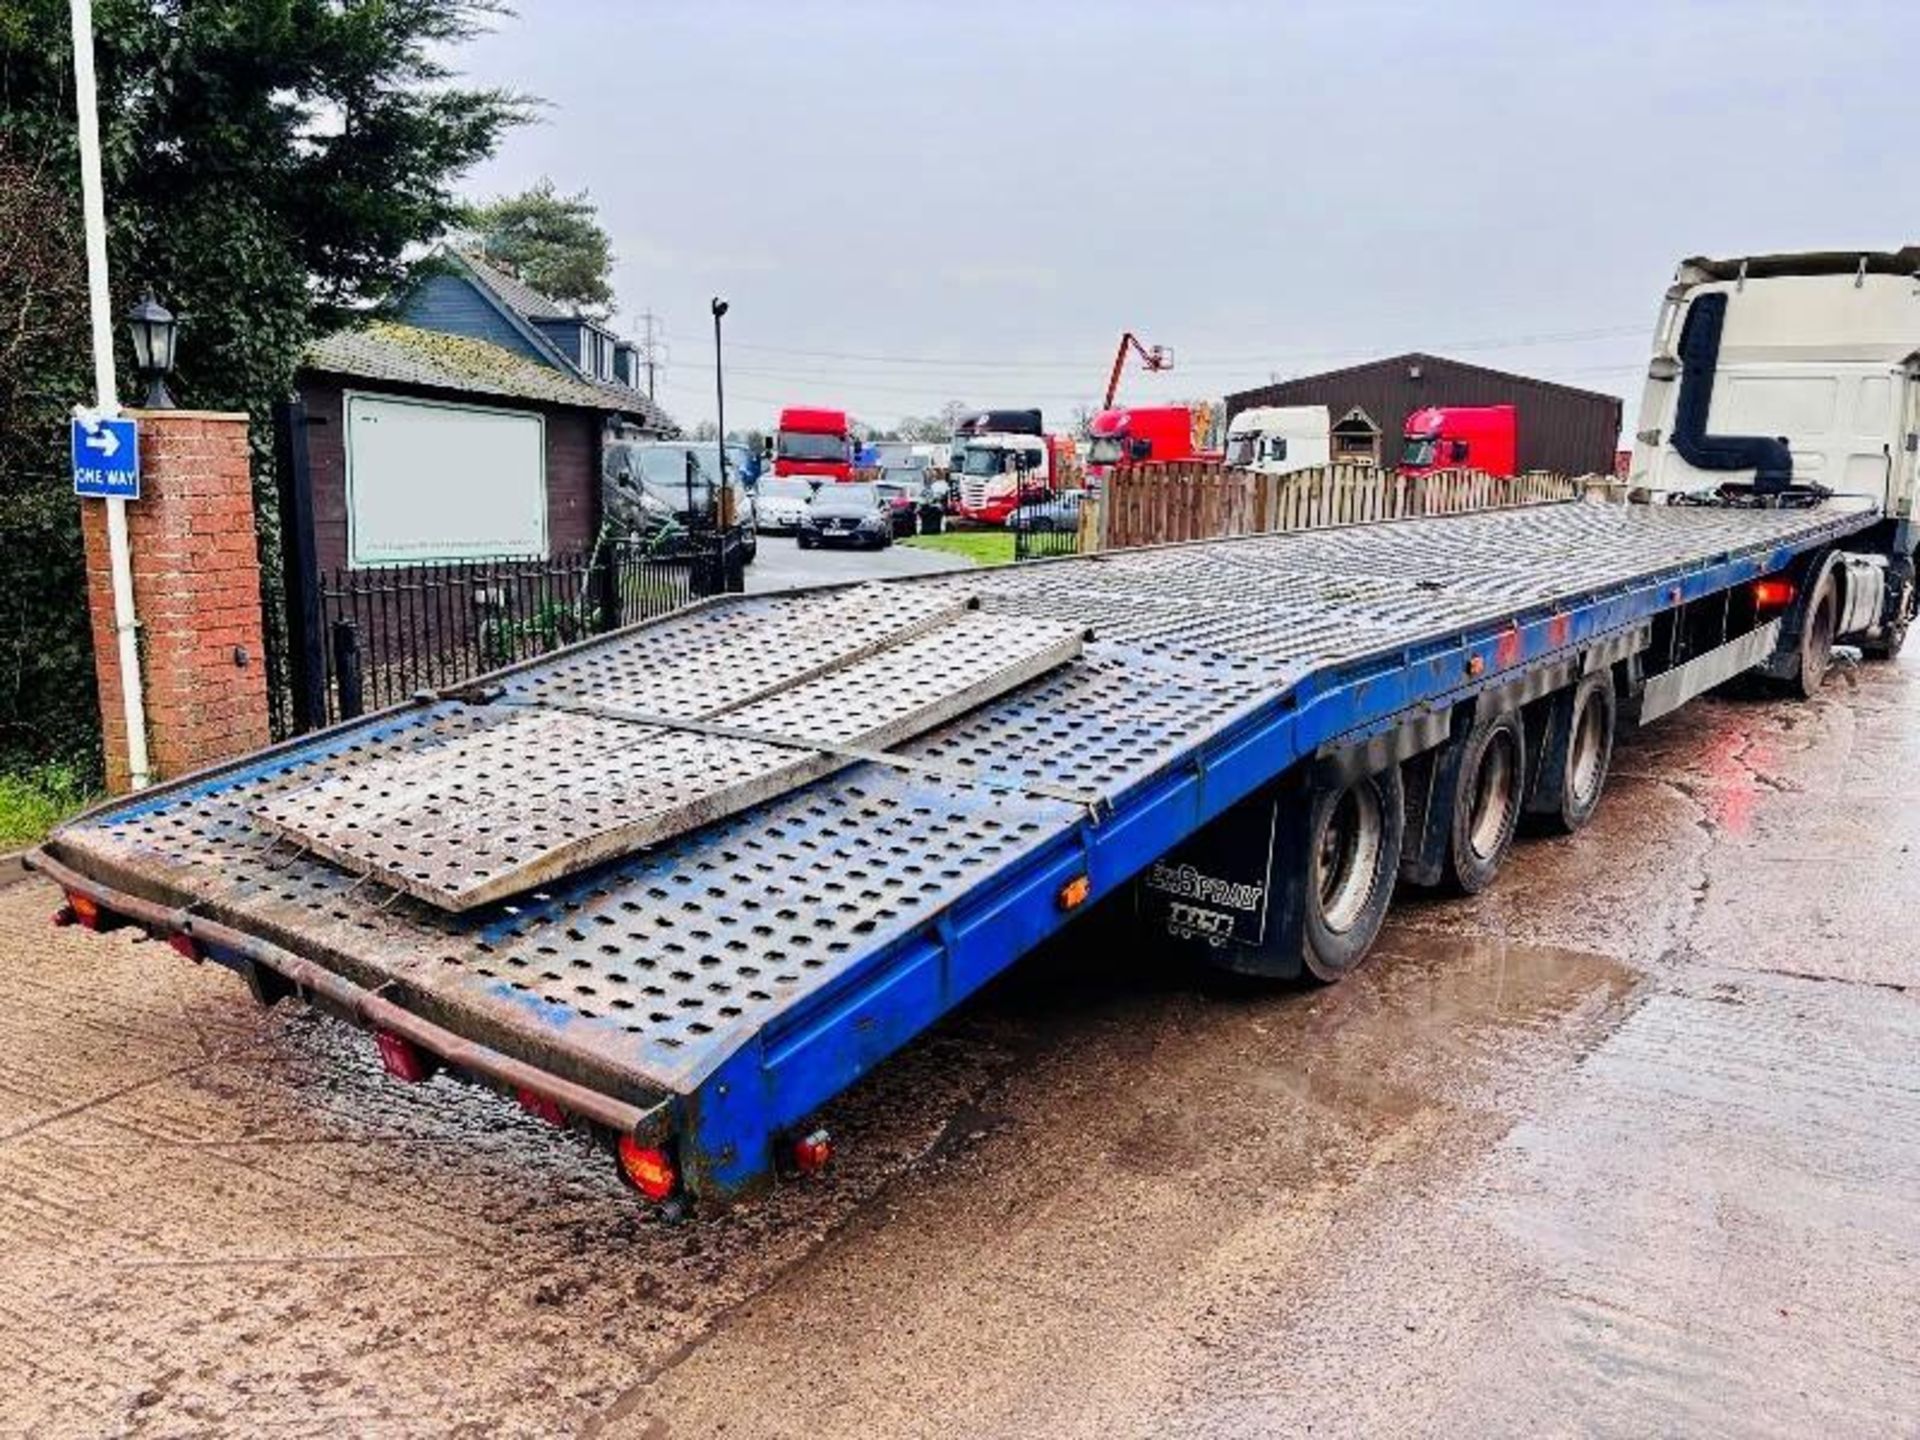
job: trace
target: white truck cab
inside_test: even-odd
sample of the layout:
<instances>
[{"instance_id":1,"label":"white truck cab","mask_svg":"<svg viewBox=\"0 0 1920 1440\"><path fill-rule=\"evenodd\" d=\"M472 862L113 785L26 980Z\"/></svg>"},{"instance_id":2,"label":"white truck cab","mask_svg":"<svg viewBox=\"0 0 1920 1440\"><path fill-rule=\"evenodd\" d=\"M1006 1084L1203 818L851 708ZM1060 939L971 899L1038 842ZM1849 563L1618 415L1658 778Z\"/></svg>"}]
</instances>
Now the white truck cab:
<instances>
[{"instance_id":1,"label":"white truck cab","mask_svg":"<svg viewBox=\"0 0 1920 1440\"><path fill-rule=\"evenodd\" d=\"M1636 434L1629 482L1658 492L1708 490L1730 482L1818 487L1841 495L1869 497L1894 519L1912 521L1920 383L1920 245L1895 252L1843 252L1684 261L1662 307Z\"/></svg>"},{"instance_id":2,"label":"white truck cab","mask_svg":"<svg viewBox=\"0 0 1920 1440\"><path fill-rule=\"evenodd\" d=\"M1229 465L1271 474L1282 474L1330 464L1330 414L1327 406L1271 406L1246 409L1234 415L1227 432L1225 462Z\"/></svg>"},{"instance_id":3,"label":"white truck cab","mask_svg":"<svg viewBox=\"0 0 1920 1440\"><path fill-rule=\"evenodd\" d=\"M1776 505L1814 502L1826 497L1875 505L1884 519L1825 560L1820 574L1804 576L1786 630L1819 623L1841 638L1857 637L1869 654L1891 655L1904 643L1916 602L1916 466L1920 466L1920 245L1893 251L1822 252L1682 261L1659 315L1628 479L1654 499L1706 498L1709 503ZM1822 603L1838 603L1839 614L1804 620L1805 611Z\"/></svg>"}]
</instances>

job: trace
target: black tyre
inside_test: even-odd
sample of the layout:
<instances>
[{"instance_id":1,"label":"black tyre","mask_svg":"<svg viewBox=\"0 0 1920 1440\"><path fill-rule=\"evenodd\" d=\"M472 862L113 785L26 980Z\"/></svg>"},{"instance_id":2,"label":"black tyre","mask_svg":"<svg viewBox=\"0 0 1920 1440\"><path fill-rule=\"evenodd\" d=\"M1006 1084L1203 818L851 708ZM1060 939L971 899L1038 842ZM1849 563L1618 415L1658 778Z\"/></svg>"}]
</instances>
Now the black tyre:
<instances>
[{"instance_id":1,"label":"black tyre","mask_svg":"<svg viewBox=\"0 0 1920 1440\"><path fill-rule=\"evenodd\" d=\"M1478 894L1492 882L1504 862L1524 808L1526 765L1526 732L1516 711L1483 720L1467 737L1462 745L1450 807L1451 823L1445 880L1447 887L1461 894Z\"/></svg>"},{"instance_id":2,"label":"black tyre","mask_svg":"<svg viewBox=\"0 0 1920 1440\"><path fill-rule=\"evenodd\" d=\"M1839 595L1833 571L1829 568L1822 576L1808 602L1800 629L1797 672L1790 683L1793 692L1804 698L1811 698L1823 684L1831 663L1833 644L1838 625Z\"/></svg>"},{"instance_id":3,"label":"black tyre","mask_svg":"<svg viewBox=\"0 0 1920 1440\"><path fill-rule=\"evenodd\" d=\"M1327 984L1341 979L1365 959L1386 917L1399 867L1404 831L1404 794L1397 764L1379 773L1344 784L1329 784L1315 790L1308 829L1303 962L1310 976Z\"/></svg>"},{"instance_id":4,"label":"black tyre","mask_svg":"<svg viewBox=\"0 0 1920 1440\"><path fill-rule=\"evenodd\" d=\"M1584 827L1593 818L1605 787L1614 740L1618 709L1610 670L1602 670L1589 675L1554 699L1529 810L1550 831L1569 835Z\"/></svg>"},{"instance_id":5,"label":"black tyre","mask_svg":"<svg viewBox=\"0 0 1920 1440\"><path fill-rule=\"evenodd\" d=\"M1863 656L1873 660L1891 660L1902 652L1914 615L1916 593L1910 583L1901 586L1905 598L1900 613L1879 638L1865 642L1862 646Z\"/></svg>"},{"instance_id":6,"label":"black tyre","mask_svg":"<svg viewBox=\"0 0 1920 1440\"><path fill-rule=\"evenodd\" d=\"M813 538L804 533L800 533L797 538L797 548L801 550L808 550L813 548L815 543Z\"/></svg>"},{"instance_id":7,"label":"black tyre","mask_svg":"<svg viewBox=\"0 0 1920 1440\"><path fill-rule=\"evenodd\" d=\"M1890 629L1878 639L1865 642L1862 646L1862 653L1866 658L1878 661L1884 661L1896 658L1904 647L1911 622L1903 621Z\"/></svg>"}]
</instances>

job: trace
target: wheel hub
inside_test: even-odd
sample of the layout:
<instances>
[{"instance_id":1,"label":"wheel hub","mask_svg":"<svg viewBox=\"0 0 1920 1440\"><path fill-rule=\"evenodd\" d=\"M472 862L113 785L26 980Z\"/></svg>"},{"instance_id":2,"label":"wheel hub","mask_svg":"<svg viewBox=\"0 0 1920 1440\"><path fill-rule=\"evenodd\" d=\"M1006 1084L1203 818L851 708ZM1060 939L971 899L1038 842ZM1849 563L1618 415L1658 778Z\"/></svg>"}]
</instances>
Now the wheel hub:
<instances>
[{"instance_id":1,"label":"wheel hub","mask_svg":"<svg viewBox=\"0 0 1920 1440\"><path fill-rule=\"evenodd\" d=\"M1385 828L1380 799L1373 785L1360 783L1349 787L1331 807L1314 854L1315 883L1324 924L1329 931L1340 934L1352 928L1364 912L1373 892Z\"/></svg>"},{"instance_id":2,"label":"wheel hub","mask_svg":"<svg viewBox=\"0 0 1920 1440\"><path fill-rule=\"evenodd\" d=\"M1476 780L1468 830L1468 842L1476 858L1485 861L1497 855L1505 838L1516 791L1516 767L1511 734L1502 732L1495 735L1483 753Z\"/></svg>"}]
</instances>

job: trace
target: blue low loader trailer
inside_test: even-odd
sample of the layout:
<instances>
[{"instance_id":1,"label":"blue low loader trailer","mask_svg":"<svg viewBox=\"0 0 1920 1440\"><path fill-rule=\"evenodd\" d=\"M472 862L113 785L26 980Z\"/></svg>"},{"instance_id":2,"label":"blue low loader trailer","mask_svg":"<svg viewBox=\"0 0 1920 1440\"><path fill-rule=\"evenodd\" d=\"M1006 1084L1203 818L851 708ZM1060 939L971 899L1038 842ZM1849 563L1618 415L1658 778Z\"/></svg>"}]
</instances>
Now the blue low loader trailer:
<instances>
[{"instance_id":1,"label":"blue low loader trailer","mask_svg":"<svg viewBox=\"0 0 1920 1440\"><path fill-rule=\"evenodd\" d=\"M1698 503L1565 503L1122 551L880 584L714 600L102 806L55 832L28 862L65 889L64 921L104 930L132 925L239 974L261 1002L302 1001L367 1029L398 1080L473 1080L605 1145L617 1175L668 1212L737 1199L829 1160L821 1107L1038 945L1103 905L1133 905L1166 950L1278 983L1334 983L1365 959L1399 884L1477 891L1493 881L1523 820L1564 833L1585 825L1603 796L1617 724L1650 721L1746 671L1810 693L1839 642L1881 657L1898 649L1913 611L1912 450L1887 449L1886 490L1845 496L1756 465L1687 390L1715 377L1692 325L1662 341L1681 361L1648 400L1660 436L1641 459L1708 482ZM1911 388L1888 400L1890 414L1912 413Z\"/></svg>"}]
</instances>

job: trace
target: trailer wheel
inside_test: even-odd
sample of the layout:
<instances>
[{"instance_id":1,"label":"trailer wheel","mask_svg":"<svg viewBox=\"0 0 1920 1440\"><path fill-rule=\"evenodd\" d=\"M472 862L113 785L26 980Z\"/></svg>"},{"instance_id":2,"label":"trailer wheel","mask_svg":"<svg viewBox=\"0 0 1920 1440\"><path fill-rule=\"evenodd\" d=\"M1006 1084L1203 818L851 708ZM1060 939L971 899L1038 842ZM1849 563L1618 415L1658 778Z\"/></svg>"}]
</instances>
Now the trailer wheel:
<instances>
[{"instance_id":1,"label":"trailer wheel","mask_svg":"<svg viewBox=\"0 0 1920 1440\"><path fill-rule=\"evenodd\" d=\"M1364 959L1384 922L1399 866L1404 827L1404 794L1398 765L1392 765L1376 774L1316 788L1308 827L1303 960L1308 973L1327 984L1340 979Z\"/></svg>"},{"instance_id":2,"label":"trailer wheel","mask_svg":"<svg viewBox=\"0 0 1920 1440\"><path fill-rule=\"evenodd\" d=\"M1822 686L1831 662L1832 650L1838 622L1839 596L1832 567L1828 567L1823 574L1809 602L1801 625L1796 673L1791 683L1793 691L1802 698L1811 698Z\"/></svg>"},{"instance_id":3,"label":"trailer wheel","mask_svg":"<svg viewBox=\"0 0 1920 1440\"><path fill-rule=\"evenodd\" d=\"M1524 806L1526 765L1525 731L1518 712L1510 712L1481 721L1465 738L1458 763L1450 809L1450 840L1446 880L1450 888L1464 894L1478 894L1494 880L1509 850Z\"/></svg>"},{"instance_id":4,"label":"trailer wheel","mask_svg":"<svg viewBox=\"0 0 1920 1440\"><path fill-rule=\"evenodd\" d=\"M1527 809L1553 831L1569 835L1584 827L1595 813L1605 785L1614 741L1617 707L1611 672L1603 670L1585 676L1578 684L1556 696L1533 793Z\"/></svg>"}]
</instances>

